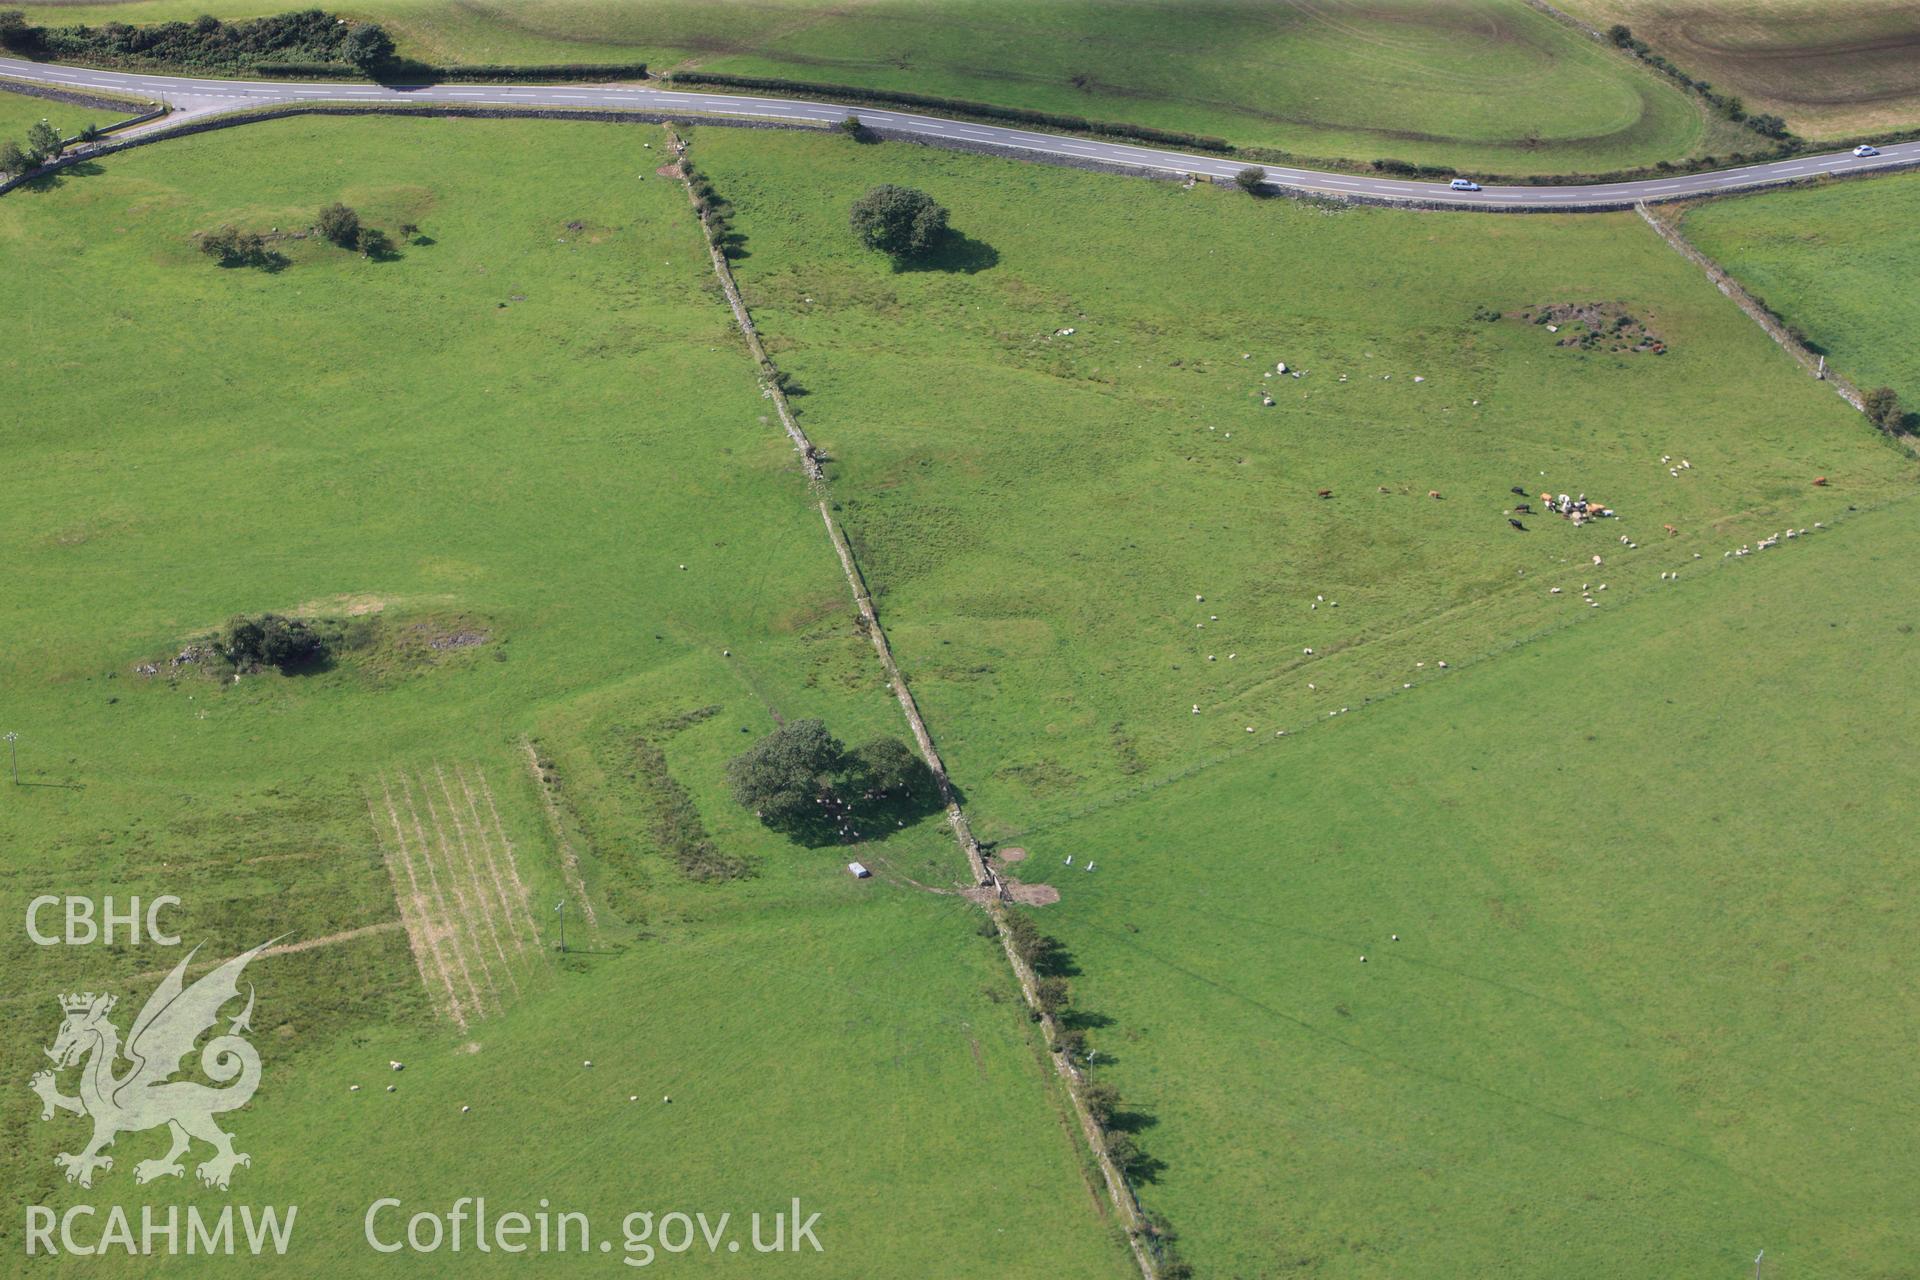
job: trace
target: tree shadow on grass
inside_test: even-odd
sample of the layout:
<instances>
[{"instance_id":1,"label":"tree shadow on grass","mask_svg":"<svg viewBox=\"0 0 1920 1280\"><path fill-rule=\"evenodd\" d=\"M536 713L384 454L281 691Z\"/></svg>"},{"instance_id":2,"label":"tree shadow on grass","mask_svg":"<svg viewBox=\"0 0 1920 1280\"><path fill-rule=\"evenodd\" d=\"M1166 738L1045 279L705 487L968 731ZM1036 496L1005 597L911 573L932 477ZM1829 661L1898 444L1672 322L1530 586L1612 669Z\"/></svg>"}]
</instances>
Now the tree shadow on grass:
<instances>
[{"instance_id":1,"label":"tree shadow on grass","mask_svg":"<svg viewBox=\"0 0 1920 1280\"><path fill-rule=\"evenodd\" d=\"M879 843L916 825L925 818L944 811L938 795L929 788L924 792L901 797L870 797L840 807L822 806L818 818L788 828L785 833L794 841L810 849L851 846L868 843Z\"/></svg>"},{"instance_id":2,"label":"tree shadow on grass","mask_svg":"<svg viewBox=\"0 0 1920 1280\"><path fill-rule=\"evenodd\" d=\"M91 159L63 165L25 183L19 189L31 192L49 192L62 186L71 178L83 178L97 176L105 172L104 167Z\"/></svg>"},{"instance_id":3,"label":"tree shadow on grass","mask_svg":"<svg viewBox=\"0 0 1920 1280\"><path fill-rule=\"evenodd\" d=\"M1071 951L1057 940L1050 938L1048 946L1032 960L1032 965L1035 973L1042 977L1070 978L1080 976L1082 971ZM1101 1016L1094 1014L1078 1014L1079 1017L1093 1018Z\"/></svg>"},{"instance_id":4,"label":"tree shadow on grass","mask_svg":"<svg viewBox=\"0 0 1920 1280\"><path fill-rule=\"evenodd\" d=\"M270 274L278 274L291 265L291 260L285 255L276 251L266 250L256 255L221 259L217 265L224 270L254 269Z\"/></svg>"},{"instance_id":5,"label":"tree shadow on grass","mask_svg":"<svg viewBox=\"0 0 1920 1280\"><path fill-rule=\"evenodd\" d=\"M998 266L1001 257L992 246L957 231L950 231L936 249L920 257L895 260L895 271L899 273L916 273L937 272L972 275Z\"/></svg>"}]
</instances>

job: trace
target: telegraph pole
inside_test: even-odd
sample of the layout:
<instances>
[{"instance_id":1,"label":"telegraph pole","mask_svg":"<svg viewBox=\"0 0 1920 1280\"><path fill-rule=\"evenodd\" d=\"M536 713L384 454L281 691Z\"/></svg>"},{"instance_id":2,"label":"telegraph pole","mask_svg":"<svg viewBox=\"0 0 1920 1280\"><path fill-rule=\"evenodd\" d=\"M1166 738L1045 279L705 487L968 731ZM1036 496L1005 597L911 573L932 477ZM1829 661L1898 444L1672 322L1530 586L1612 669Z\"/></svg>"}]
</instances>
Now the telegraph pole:
<instances>
[{"instance_id":1,"label":"telegraph pole","mask_svg":"<svg viewBox=\"0 0 1920 1280\"><path fill-rule=\"evenodd\" d=\"M1762 1271L1764 1256L1764 1249L1761 1249L1755 1259L1755 1280L1762 1280Z\"/></svg>"},{"instance_id":2,"label":"telegraph pole","mask_svg":"<svg viewBox=\"0 0 1920 1280\"><path fill-rule=\"evenodd\" d=\"M559 917L559 948L563 954L567 951L564 929L566 902L564 898L557 902L555 910Z\"/></svg>"},{"instance_id":3,"label":"telegraph pole","mask_svg":"<svg viewBox=\"0 0 1920 1280\"><path fill-rule=\"evenodd\" d=\"M9 731L4 736L4 740L8 743L10 751L10 764L13 784L18 785L17 754L17 742L19 735L15 732Z\"/></svg>"}]
</instances>

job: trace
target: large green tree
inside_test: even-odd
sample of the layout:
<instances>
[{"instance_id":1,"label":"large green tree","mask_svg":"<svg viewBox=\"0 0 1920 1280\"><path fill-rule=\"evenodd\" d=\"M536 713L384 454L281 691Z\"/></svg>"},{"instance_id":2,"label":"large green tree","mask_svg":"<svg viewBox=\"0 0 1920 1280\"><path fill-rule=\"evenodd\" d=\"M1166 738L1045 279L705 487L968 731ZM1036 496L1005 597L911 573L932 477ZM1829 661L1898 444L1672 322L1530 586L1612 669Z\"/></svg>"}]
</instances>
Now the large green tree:
<instances>
[{"instance_id":1,"label":"large green tree","mask_svg":"<svg viewBox=\"0 0 1920 1280\"><path fill-rule=\"evenodd\" d=\"M376 68L390 61L396 52L394 42L381 26L371 23L362 23L353 27L342 41L341 54L345 61L364 71Z\"/></svg>"},{"instance_id":2,"label":"large green tree","mask_svg":"<svg viewBox=\"0 0 1920 1280\"><path fill-rule=\"evenodd\" d=\"M31 126L27 136L28 152L43 162L57 159L64 149L64 143L60 132L44 119Z\"/></svg>"},{"instance_id":3,"label":"large green tree","mask_svg":"<svg viewBox=\"0 0 1920 1280\"><path fill-rule=\"evenodd\" d=\"M810 719L785 723L728 764L728 779L735 798L743 806L754 811L764 824L779 831L799 832L818 825L826 802L831 800L845 760L844 745L830 734L822 720Z\"/></svg>"},{"instance_id":4,"label":"large green tree","mask_svg":"<svg viewBox=\"0 0 1920 1280\"><path fill-rule=\"evenodd\" d=\"M948 211L924 192L891 184L886 184L872 189L853 203L850 214L852 228L866 247L903 259L921 256L935 248L944 240L948 229Z\"/></svg>"}]
</instances>

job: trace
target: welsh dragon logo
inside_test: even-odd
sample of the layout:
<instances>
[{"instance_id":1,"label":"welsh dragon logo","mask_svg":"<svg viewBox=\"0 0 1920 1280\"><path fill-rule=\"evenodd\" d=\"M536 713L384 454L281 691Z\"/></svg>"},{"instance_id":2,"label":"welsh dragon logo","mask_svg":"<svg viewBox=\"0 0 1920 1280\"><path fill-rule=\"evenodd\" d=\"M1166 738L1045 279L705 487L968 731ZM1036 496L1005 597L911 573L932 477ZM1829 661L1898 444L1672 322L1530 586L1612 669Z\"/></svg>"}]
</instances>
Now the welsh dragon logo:
<instances>
[{"instance_id":1,"label":"welsh dragon logo","mask_svg":"<svg viewBox=\"0 0 1920 1280\"><path fill-rule=\"evenodd\" d=\"M248 1031L255 998L249 985L246 1007L203 1047L199 1061L203 1074L224 1088L174 1078L201 1036L219 1021L221 1008L239 997L238 981L247 964L271 944L267 942L217 967L188 986L184 980L193 952L180 962L146 1001L122 1046L118 1028L108 1019L117 997L89 992L59 997L65 1018L53 1046L44 1051L56 1066L35 1074L29 1085L43 1101L43 1121L62 1109L92 1119L93 1137L80 1154L61 1153L54 1158L69 1181L90 1188L95 1170L112 1170L113 1158L102 1153L121 1134L168 1126L172 1145L163 1158L144 1160L135 1165L135 1181L143 1184L163 1176L182 1176L181 1159L196 1138L214 1147L214 1155L196 1168L200 1182L226 1190L235 1166L250 1165L250 1156L234 1149L232 1136L218 1125L214 1117L247 1104L258 1087L262 1067L257 1051L241 1034ZM83 1063L76 1097L59 1093L55 1074Z\"/></svg>"}]
</instances>

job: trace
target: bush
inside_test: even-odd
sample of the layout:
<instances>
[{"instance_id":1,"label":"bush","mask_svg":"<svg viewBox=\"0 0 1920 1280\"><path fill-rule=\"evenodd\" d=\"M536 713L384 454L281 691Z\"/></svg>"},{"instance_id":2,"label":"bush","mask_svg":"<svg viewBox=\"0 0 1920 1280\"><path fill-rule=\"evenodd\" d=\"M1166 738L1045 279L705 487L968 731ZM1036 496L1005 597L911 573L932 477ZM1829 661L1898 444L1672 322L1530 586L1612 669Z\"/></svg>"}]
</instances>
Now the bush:
<instances>
[{"instance_id":1,"label":"bush","mask_svg":"<svg viewBox=\"0 0 1920 1280\"><path fill-rule=\"evenodd\" d=\"M1067 1006L1070 996L1069 984L1065 978L1056 976L1042 977L1035 984L1035 997L1040 1010L1048 1016L1056 1016Z\"/></svg>"},{"instance_id":2,"label":"bush","mask_svg":"<svg viewBox=\"0 0 1920 1280\"><path fill-rule=\"evenodd\" d=\"M324 665L332 655L331 638L304 620L287 618L269 613L256 618L236 617L229 624L220 646L225 657L242 671L256 671L269 666L290 674Z\"/></svg>"},{"instance_id":3,"label":"bush","mask_svg":"<svg viewBox=\"0 0 1920 1280\"><path fill-rule=\"evenodd\" d=\"M1103 1081L1094 1081L1084 1086L1081 1096L1088 1111L1097 1126L1104 1130L1120 1108L1121 1099L1117 1087Z\"/></svg>"},{"instance_id":4,"label":"bush","mask_svg":"<svg viewBox=\"0 0 1920 1280\"><path fill-rule=\"evenodd\" d=\"M1234 181L1241 190L1251 195L1261 195L1264 191L1266 176L1264 170L1256 165L1240 169L1235 175Z\"/></svg>"},{"instance_id":5,"label":"bush","mask_svg":"<svg viewBox=\"0 0 1920 1280\"><path fill-rule=\"evenodd\" d=\"M948 231L948 211L922 191L890 184L874 188L854 202L849 215L852 228L866 247L903 259L921 256L938 246Z\"/></svg>"},{"instance_id":6,"label":"bush","mask_svg":"<svg viewBox=\"0 0 1920 1280\"><path fill-rule=\"evenodd\" d=\"M857 139L863 135L864 127L857 115L849 114L837 127L843 134Z\"/></svg>"},{"instance_id":7,"label":"bush","mask_svg":"<svg viewBox=\"0 0 1920 1280\"><path fill-rule=\"evenodd\" d=\"M1060 945L1056 940L1041 933L1030 917L1018 912L1007 912L1004 925L1006 935L1014 953L1037 972L1050 968L1061 953Z\"/></svg>"},{"instance_id":8,"label":"bush","mask_svg":"<svg viewBox=\"0 0 1920 1280\"><path fill-rule=\"evenodd\" d=\"M39 47L40 30L30 25L21 11L17 10L0 11L0 49L17 53L30 53Z\"/></svg>"},{"instance_id":9,"label":"bush","mask_svg":"<svg viewBox=\"0 0 1920 1280\"><path fill-rule=\"evenodd\" d=\"M21 148L17 142L10 141L0 142L0 172L16 176L23 174L34 168L37 162Z\"/></svg>"},{"instance_id":10,"label":"bush","mask_svg":"<svg viewBox=\"0 0 1920 1280\"><path fill-rule=\"evenodd\" d=\"M391 60L395 52L394 42L380 25L373 23L364 23L351 28L341 43L339 55L344 61L364 71L375 68Z\"/></svg>"},{"instance_id":11,"label":"bush","mask_svg":"<svg viewBox=\"0 0 1920 1280\"><path fill-rule=\"evenodd\" d=\"M335 202L319 211L315 227L324 238L342 248L358 248L361 231L361 222L357 212L344 204Z\"/></svg>"},{"instance_id":12,"label":"bush","mask_svg":"<svg viewBox=\"0 0 1920 1280\"><path fill-rule=\"evenodd\" d=\"M264 239L258 233L238 230L230 226L223 226L202 236L201 251L226 266L264 264L268 257Z\"/></svg>"},{"instance_id":13,"label":"bush","mask_svg":"<svg viewBox=\"0 0 1920 1280\"><path fill-rule=\"evenodd\" d=\"M1867 417L1881 430L1890 434L1899 434L1905 427L1905 414L1898 395L1891 387L1882 386L1866 392L1863 398L1863 407Z\"/></svg>"}]
</instances>

